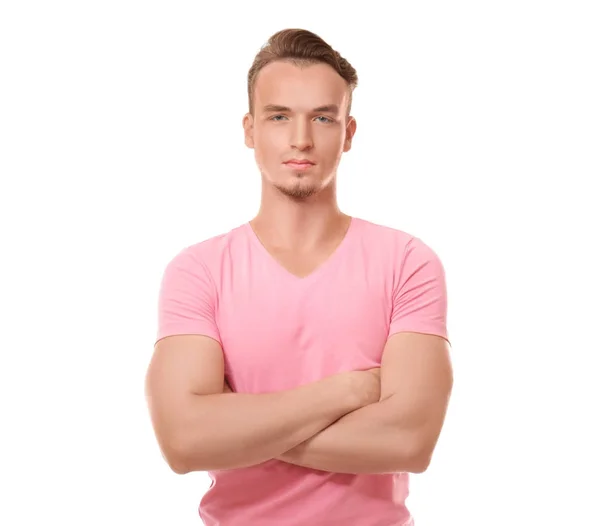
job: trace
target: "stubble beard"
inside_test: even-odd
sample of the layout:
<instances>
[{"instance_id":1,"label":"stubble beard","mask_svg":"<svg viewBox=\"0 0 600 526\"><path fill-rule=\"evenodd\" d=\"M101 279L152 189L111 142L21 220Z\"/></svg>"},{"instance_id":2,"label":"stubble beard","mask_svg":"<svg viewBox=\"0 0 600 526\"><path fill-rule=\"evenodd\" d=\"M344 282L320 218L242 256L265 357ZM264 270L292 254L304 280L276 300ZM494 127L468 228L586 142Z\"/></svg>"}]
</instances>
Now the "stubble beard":
<instances>
[{"instance_id":1,"label":"stubble beard","mask_svg":"<svg viewBox=\"0 0 600 526\"><path fill-rule=\"evenodd\" d=\"M314 185L304 185L300 183L295 184L291 186L275 185L275 188L281 193L287 197L297 201L305 200L319 192L319 188Z\"/></svg>"},{"instance_id":2,"label":"stubble beard","mask_svg":"<svg viewBox=\"0 0 600 526\"><path fill-rule=\"evenodd\" d=\"M306 200L318 193L322 190L322 187L314 182L311 177L303 173L298 172L293 175L295 179L292 183L286 184L282 184L274 183L275 189L285 196L293 200L298 201Z\"/></svg>"}]
</instances>

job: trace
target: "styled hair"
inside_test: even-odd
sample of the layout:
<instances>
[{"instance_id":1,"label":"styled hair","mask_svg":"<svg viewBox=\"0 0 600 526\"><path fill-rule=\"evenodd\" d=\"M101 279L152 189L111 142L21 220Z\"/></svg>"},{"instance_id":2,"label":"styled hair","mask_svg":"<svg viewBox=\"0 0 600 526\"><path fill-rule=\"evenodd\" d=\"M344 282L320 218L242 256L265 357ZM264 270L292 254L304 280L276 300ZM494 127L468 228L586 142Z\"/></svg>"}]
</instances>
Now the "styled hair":
<instances>
[{"instance_id":1,"label":"styled hair","mask_svg":"<svg viewBox=\"0 0 600 526\"><path fill-rule=\"evenodd\" d=\"M288 61L298 66L306 66L318 63L325 63L332 67L346 82L350 91L348 109L349 113L352 101L352 94L358 83L357 73L350 63L345 59L326 42L320 37L314 33L303 29L284 29L272 35L267 42L258 52L248 73L248 94L249 110L252 115L254 110L253 96L257 75L267 65L276 61Z\"/></svg>"}]
</instances>

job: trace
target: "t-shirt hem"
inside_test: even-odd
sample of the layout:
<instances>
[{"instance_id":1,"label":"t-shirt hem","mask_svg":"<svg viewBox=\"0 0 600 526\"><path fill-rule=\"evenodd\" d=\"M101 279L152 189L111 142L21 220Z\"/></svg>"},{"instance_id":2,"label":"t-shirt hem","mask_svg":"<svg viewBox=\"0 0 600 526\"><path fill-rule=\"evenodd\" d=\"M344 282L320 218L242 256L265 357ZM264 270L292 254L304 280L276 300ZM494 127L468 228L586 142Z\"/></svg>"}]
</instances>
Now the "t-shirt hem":
<instances>
[{"instance_id":1,"label":"t-shirt hem","mask_svg":"<svg viewBox=\"0 0 600 526\"><path fill-rule=\"evenodd\" d=\"M395 334L403 332L412 332L439 336L445 339L449 342L449 337L448 332L445 328L435 324L420 324L416 325L412 324L407 325L398 323L391 325L388 336L389 338Z\"/></svg>"},{"instance_id":2,"label":"t-shirt hem","mask_svg":"<svg viewBox=\"0 0 600 526\"><path fill-rule=\"evenodd\" d=\"M219 334L213 329L206 327L200 327L196 326L191 328L185 325L169 325L159 332L156 337L155 343L164 338L169 336L182 335L198 335L210 337L215 340L222 346L222 343Z\"/></svg>"}]
</instances>

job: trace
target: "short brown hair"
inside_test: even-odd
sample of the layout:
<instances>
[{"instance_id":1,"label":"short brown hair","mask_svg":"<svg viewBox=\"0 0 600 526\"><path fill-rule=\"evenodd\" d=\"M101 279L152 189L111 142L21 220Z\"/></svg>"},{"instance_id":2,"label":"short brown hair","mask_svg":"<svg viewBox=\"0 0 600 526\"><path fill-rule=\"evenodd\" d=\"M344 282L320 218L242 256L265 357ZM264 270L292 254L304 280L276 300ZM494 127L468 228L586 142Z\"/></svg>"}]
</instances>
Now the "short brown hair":
<instances>
[{"instance_id":1,"label":"short brown hair","mask_svg":"<svg viewBox=\"0 0 600 526\"><path fill-rule=\"evenodd\" d=\"M328 64L345 80L349 87L350 93L348 108L349 113L352 101L352 94L358 83L358 76L352 65L319 36L312 32L302 29L284 29L272 35L267 42L257 54L248 73L248 98L250 114L254 113L253 95L256 78L261 69L270 63L278 60L291 62L299 66L320 63Z\"/></svg>"}]
</instances>

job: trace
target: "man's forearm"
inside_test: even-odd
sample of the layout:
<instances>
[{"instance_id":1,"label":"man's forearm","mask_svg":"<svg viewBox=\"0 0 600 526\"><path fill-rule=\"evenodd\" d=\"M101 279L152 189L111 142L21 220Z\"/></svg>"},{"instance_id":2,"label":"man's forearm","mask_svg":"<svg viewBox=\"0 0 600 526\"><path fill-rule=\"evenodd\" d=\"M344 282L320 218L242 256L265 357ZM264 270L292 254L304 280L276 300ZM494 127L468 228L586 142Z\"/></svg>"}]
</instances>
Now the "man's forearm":
<instances>
[{"instance_id":1,"label":"man's forearm","mask_svg":"<svg viewBox=\"0 0 600 526\"><path fill-rule=\"evenodd\" d=\"M404 430L390 415L389 399L366 406L348 414L313 437L280 456L279 460L305 467L329 472L358 474L363 473L420 472L424 470L423 460L418 455L417 433L415 429L407 426Z\"/></svg>"},{"instance_id":2,"label":"man's forearm","mask_svg":"<svg viewBox=\"0 0 600 526\"><path fill-rule=\"evenodd\" d=\"M273 459L313 436L344 415L360 407L360 398L353 393L349 382L339 377L332 377L297 388L281 392L264 394L240 394L228 392L221 394L197 396L190 400L186 421L180 426L179 447L172 463L180 473L248 467Z\"/></svg>"}]
</instances>

